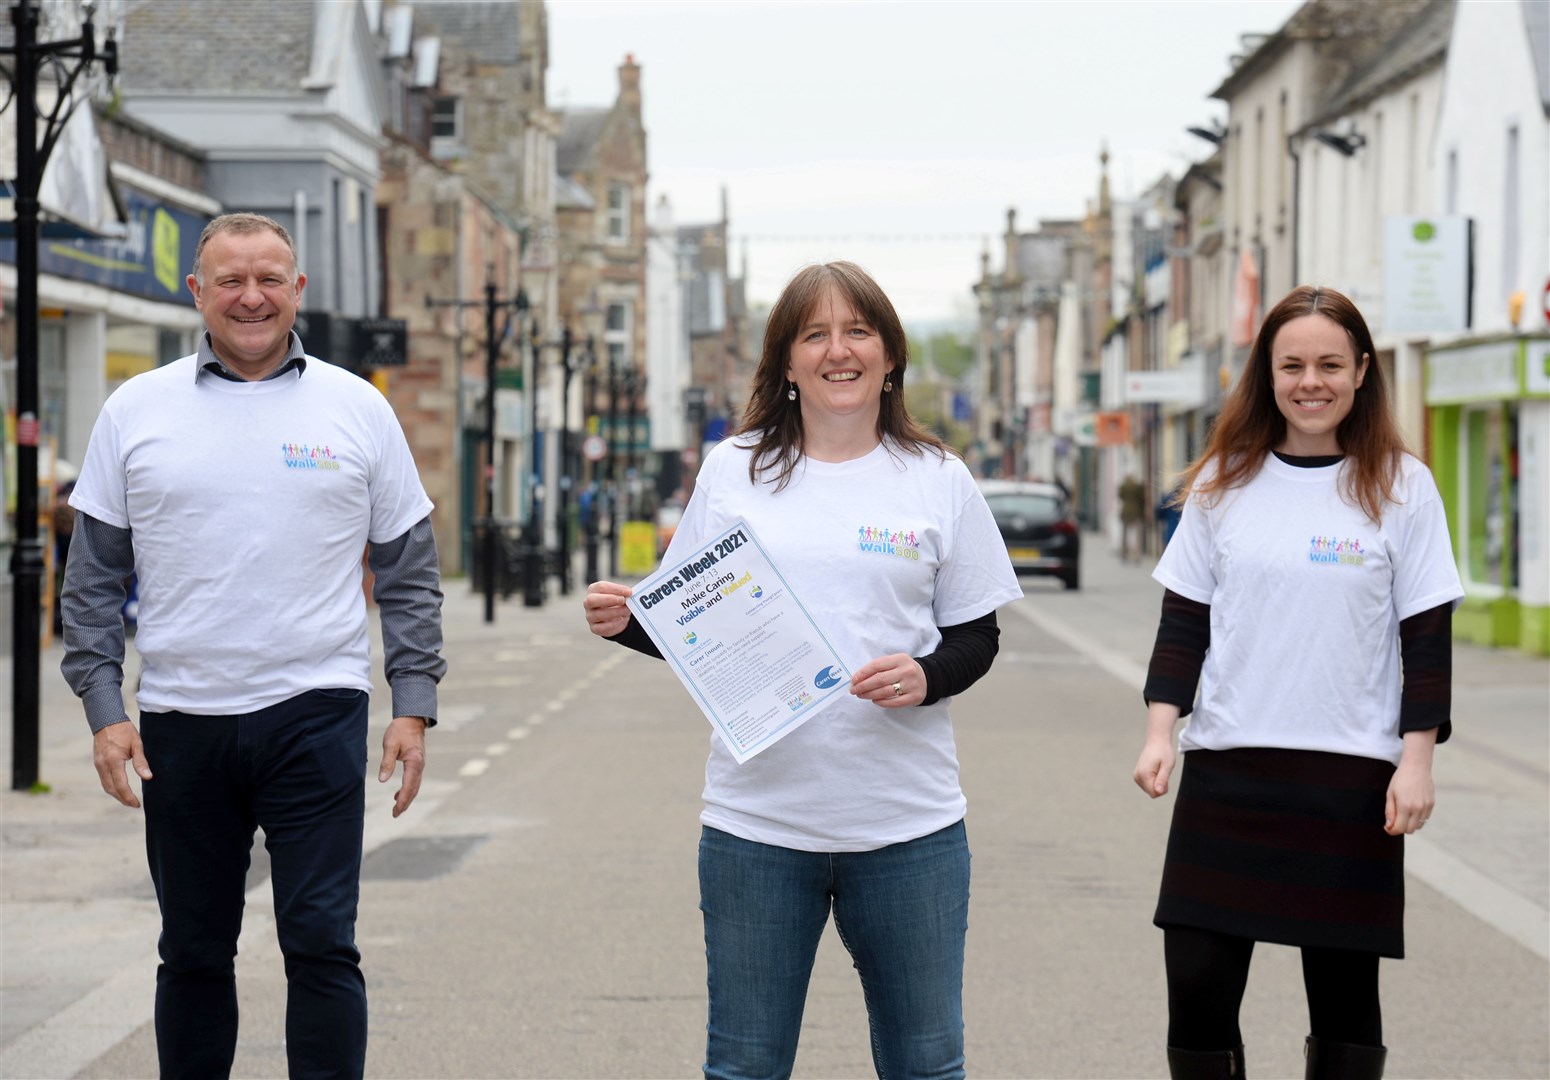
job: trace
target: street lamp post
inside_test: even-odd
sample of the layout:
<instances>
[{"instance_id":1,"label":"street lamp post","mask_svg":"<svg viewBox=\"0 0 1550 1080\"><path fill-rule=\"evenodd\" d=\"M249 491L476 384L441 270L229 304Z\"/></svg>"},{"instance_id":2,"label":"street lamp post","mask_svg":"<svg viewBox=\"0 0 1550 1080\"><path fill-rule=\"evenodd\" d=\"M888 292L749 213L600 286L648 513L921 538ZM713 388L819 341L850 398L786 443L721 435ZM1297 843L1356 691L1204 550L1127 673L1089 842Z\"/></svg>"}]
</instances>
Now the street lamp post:
<instances>
[{"instance_id":1,"label":"street lamp post","mask_svg":"<svg viewBox=\"0 0 1550 1080\"><path fill-rule=\"evenodd\" d=\"M599 580L598 561L600 498L602 486L598 478L601 471L598 461L589 456L591 463L588 497L583 505L583 523L585 558L584 578L589 584ZM589 334L588 351L593 360L588 363L584 386L585 408L589 435L595 435L598 373L593 348L595 338Z\"/></svg>"},{"instance_id":2,"label":"street lamp post","mask_svg":"<svg viewBox=\"0 0 1550 1080\"><path fill-rule=\"evenodd\" d=\"M616 579L618 575L619 542L618 527L618 472L617 421L621 375L616 357L610 355L608 374L607 486L607 503L609 511L609 579Z\"/></svg>"},{"instance_id":3,"label":"street lamp post","mask_svg":"<svg viewBox=\"0 0 1550 1080\"><path fill-rule=\"evenodd\" d=\"M17 377L16 414L16 536L12 553L13 595L13 703L12 790L30 790L38 783L42 588L45 560L38 529L39 368L38 361L39 188L43 172L65 124L82 101L72 93L78 78L100 60L109 79L117 72L117 46L111 30L98 56L91 4L84 7L80 36L67 40L38 43L39 8L35 0L23 0L13 5L14 44L0 52L12 58L11 67L0 72L10 83L16 109L15 237L17 282L16 315ZM38 79L42 65L51 64L58 94L43 119L43 141L39 143Z\"/></svg>"},{"instance_id":4,"label":"street lamp post","mask_svg":"<svg viewBox=\"0 0 1550 1080\"><path fill-rule=\"evenodd\" d=\"M520 285L514 300L499 300L493 264L487 266L487 279L482 300L435 300L427 295L426 308L447 307L462 309L482 306L485 314L486 342L486 393L484 405L485 449L484 482L485 498L484 515L476 524L482 523L484 529L480 555L482 570L484 601L484 622L493 624L499 564L499 541L494 501L496 426L495 400L500 344L511 325L510 311L514 311L518 327L530 305ZM504 311L508 312L506 323L497 331L497 316Z\"/></svg>"},{"instance_id":5,"label":"street lamp post","mask_svg":"<svg viewBox=\"0 0 1550 1080\"><path fill-rule=\"evenodd\" d=\"M537 320L533 319L529 337L532 355L531 376L528 387L531 433L530 490L528 519L523 531L523 549L524 607L541 607L545 601L542 490L542 436L538 416L538 384L541 373L539 332Z\"/></svg>"},{"instance_id":6,"label":"street lamp post","mask_svg":"<svg viewBox=\"0 0 1550 1080\"><path fill-rule=\"evenodd\" d=\"M593 339L588 337L584 350L575 350L572 332L567 324L562 330L561 341L563 371L559 460L560 469L558 506L556 513L560 593L568 596L571 589L570 496L574 485L574 455L570 441L569 408L571 380L578 370L591 366Z\"/></svg>"}]
</instances>

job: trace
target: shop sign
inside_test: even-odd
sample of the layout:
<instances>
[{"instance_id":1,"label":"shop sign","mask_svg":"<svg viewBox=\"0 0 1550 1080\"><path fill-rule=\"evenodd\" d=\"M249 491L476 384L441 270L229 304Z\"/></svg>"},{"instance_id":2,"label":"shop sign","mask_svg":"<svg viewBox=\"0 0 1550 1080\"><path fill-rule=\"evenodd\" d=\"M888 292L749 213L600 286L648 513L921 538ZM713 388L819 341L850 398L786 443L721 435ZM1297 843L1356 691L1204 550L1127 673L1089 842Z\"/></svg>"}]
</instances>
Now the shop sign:
<instances>
[{"instance_id":1,"label":"shop sign","mask_svg":"<svg viewBox=\"0 0 1550 1080\"><path fill-rule=\"evenodd\" d=\"M1433 351L1427 354L1426 404L1433 405L1519 397L1522 389L1519 364L1522 351L1520 339L1509 339Z\"/></svg>"},{"instance_id":2,"label":"shop sign","mask_svg":"<svg viewBox=\"0 0 1550 1080\"><path fill-rule=\"evenodd\" d=\"M1206 386L1202 363L1198 359L1181 364L1178 368L1152 371L1127 371L1123 381L1125 402L1130 404L1151 403L1166 403L1192 408L1203 406L1206 400Z\"/></svg>"},{"instance_id":3,"label":"shop sign","mask_svg":"<svg viewBox=\"0 0 1550 1080\"><path fill-rule=\"evenodd\" d=\"M211 218L169 207L125 184L120 188L126 205L126 235L121 239L43 240L39 250L39 271L165 302L193 307L193 298L184 281L192 266L197 239ZM15 239L0 240L0 261L15 264Z\"/></svg>"},{"instance_id":4,"label":"shop sign","mask_svg":"<svg viewBox=\"0 0 1550 1080\"><path fill-rule=\"evenodd\" d=\"M520 440L526 436L526 413L523 396L519 391L496 388L495 411L496 433L498 438L513 440Z\"/></svg>"},{"instance_id":5,"label":"shop sign","mask_svg":"<svg viewBox=\"0 0 1550 1080\"><path fill-rule=\"evenodd\" d=\"M1524 347L1524 385L1526 393L1533 395L1550 395L1550 340L1541 339L1528 341Z\"/></svg>"},{"instance_id":6,"label":"shop sign","mask_svg":"<svg viewBox=\"0 0 1550 1080\"><path fill-rule=\"evenodd\" d=\"M1384 218L1383 279L1384 287L1383 330L1390 333L1462 332L1470 326L1470 272L1471 220L1463 217L1435 217L1391 216Z\"/></svg>"},{"instance_id":7,"label":"shop sign","mask_svg":"<svg viewBox=\"0 0 1550 1080\"><path fill-rule=\"evenodd\" d=\"M1130 417L1128 412L1119 411L1097 413L1095 419L1096 444L1101 447L1112 447L1128 445L1131 441L1130 434Z\"/></svg>"}]
</instances>

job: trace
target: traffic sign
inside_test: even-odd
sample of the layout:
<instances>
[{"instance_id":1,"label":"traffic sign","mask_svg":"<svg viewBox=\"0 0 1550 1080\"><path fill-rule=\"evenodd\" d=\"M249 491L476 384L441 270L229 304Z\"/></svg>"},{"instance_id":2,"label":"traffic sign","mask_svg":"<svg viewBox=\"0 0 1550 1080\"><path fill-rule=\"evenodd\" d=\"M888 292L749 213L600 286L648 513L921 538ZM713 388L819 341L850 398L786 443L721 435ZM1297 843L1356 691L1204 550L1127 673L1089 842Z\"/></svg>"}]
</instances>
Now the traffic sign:
<instances>
[{"instance_id":1,"label":"traffic sign","mask_svg":"<svg viewBox=\"0 0 1550 1080\"><path fill-rule=\"evenodd\" d=\"M607 454L607 441L602 435L588 435L583 441L581 449L583 457L587 460L594 462L601 461Z\"/></svg>"}]
</instances>

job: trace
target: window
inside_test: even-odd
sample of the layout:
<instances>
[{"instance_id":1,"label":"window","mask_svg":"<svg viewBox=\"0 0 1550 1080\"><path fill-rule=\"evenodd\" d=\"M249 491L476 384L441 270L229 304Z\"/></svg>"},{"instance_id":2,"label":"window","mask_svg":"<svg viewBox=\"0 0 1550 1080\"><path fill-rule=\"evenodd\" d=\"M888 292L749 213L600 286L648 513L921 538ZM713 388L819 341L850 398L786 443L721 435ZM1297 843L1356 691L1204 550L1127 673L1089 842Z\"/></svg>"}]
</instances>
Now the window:
<instances>
[{"instance_id":1,"label":"window","mask_svg":"<svg viewBox=\"0 0 1550 1080\"><path fill-rule=\"evenodd\" d=\"M608 360L611 369L621 369L627 367L631 361L630 338L631 332L631 305L627 302L611 302L607 305L606 326L603 337L607 352Z\"/></svg>"},{"instance_id":2,"label":"window","mask_svg":"<svg viewBox=\"0 0 1550 1080\"><path fill-rule=\"evenodd\" d=\"M461 98L446 96L434 98L432 105L430 126L431 130L430 149L433 157L440 159L456 158L463 152L462 139L462 115Z\"/></svg>"},{"instance_id":3,"label":"window","mask_svg":"<svg viewBox=\"0 0 1550 1080\"><path fill-rule=\"evenodd\" d=\"M456 97L437 97L433 103L432 122L432 137L453 140L460 137L460 100Z\"/></svg>"},{"instance_id":4,"label":"window","mask_svg":"<svg viewBox=\"0 0 1550 1080\"><path fill-rule=\"evenodd\" d=\"M618 242L627 242L630 237L631 188L626 184L611 184L608 190L607 207L605 225L607 239Z\"/></svg>"}]
</instances>

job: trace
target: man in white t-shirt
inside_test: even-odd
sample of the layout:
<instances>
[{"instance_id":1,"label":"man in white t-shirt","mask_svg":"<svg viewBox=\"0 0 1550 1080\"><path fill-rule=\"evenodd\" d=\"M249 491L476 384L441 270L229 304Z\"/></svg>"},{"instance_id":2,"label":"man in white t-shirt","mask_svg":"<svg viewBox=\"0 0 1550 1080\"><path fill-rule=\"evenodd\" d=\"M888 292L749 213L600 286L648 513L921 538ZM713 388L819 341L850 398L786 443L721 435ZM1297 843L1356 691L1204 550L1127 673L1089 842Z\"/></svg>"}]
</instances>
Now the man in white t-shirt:
<instances>
[{"instance_id":1,"label":"man in white t-shirt","mask_svg":"<svg viewBox=\"0 0 1550 1080\"><path fill-rule=\"evenodd\" d=\"M361 566L368 544L394 716L384 737L379 781L405 767L392 812L400 815L416 797L424 764L424 729L435 722L441 648L439 570L427 499L398 421L380 392L353 374L307 355L292 328L305 284L287 230L266 216L234 213L215 218L200 237L188 283L207 327L196 353L132 379L111 396L97 420L70 504L78 514L62 597L66 678L85 706L102 788L129 808L141 807L126 771L142 781L149 866L162 914L155 1020L162 1077L227 1077L236 1051L237 1011L234 965L254 829L263 828L288 983L286 1046L291 1075L361 1076L366 1046L366 999L354 934L361 862L370 660ZM138 581L139 730L125 712L122 695L124 634L120 611L131 574Z\"/></svg>"}]
</instances>

